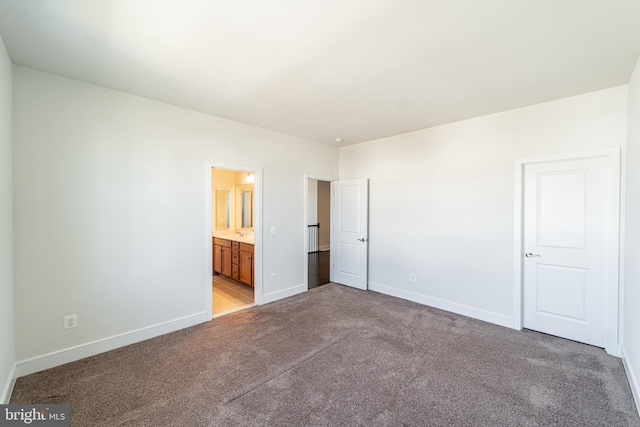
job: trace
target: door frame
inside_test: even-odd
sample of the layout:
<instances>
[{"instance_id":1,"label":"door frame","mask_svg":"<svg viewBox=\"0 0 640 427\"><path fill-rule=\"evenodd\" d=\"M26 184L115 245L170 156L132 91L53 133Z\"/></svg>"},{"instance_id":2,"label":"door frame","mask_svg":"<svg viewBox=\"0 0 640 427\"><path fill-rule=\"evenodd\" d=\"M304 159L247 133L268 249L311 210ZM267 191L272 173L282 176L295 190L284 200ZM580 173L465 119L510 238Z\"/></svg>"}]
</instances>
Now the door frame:
<instances>
[{"instance_id":1,"label":"door frame","mask_svg":"<svg viewBox=\"0 0 640 427\"><path fill-rule=\"evenodd\" d=\"M308 203L309 179L331 182L338 180L338 178L304 173L304 183L303 187L304 191L303 202L303 249L304 253L303 260L303 282L305 291L309 291L308 284L308 232L308 226L307 222L308 214ZM330 280L333 280L333 272L331 268L330 273Z\"/></svg>"},{"instance_id":2,"label":"door frame","mask_svg":"<svg viewBox=\"0 0 640 427\"><path fill-rule=\"evenodd\" d=\"M206 222L205 227L205 249L206 253L205 272L206 280L204 280L205 288L206 308L208 319L213 319L212 306L212 278L213 274L212 255L212 223L213 219L212 206L212 169L227 170L246 173L254 173L254 215L255 219L254 224L254 304L259 305L263 304L263 241L262 237L263 225L262 204L263 190L263 168L249 166L216 162L206 162L205 169L205 177L206 181L205 190L205 218Z\"/></svg>"},{"instance_id":3,"label":"door frame","mask_svg":"<svg viewBox=\"0 0 640 427\"><path fill-rule=\"evenodd\" d=\"M605 275L607 279L605 308L606 312L606 340L605 349L607 353L616 356L620 356L619 338L620 286L620 224L621 178L620 147L584 152L529 158L515 159L514 231L514 329L522 330L523 326L524 249L523 245L524 221L523 215L524 205L524 175L525 167L533 164L575 160L582 160L592 158L603 158L607 160L609 173L608 192L609 200L607 244L608 248L608 256Z\"/></svg>"}]
</instances>

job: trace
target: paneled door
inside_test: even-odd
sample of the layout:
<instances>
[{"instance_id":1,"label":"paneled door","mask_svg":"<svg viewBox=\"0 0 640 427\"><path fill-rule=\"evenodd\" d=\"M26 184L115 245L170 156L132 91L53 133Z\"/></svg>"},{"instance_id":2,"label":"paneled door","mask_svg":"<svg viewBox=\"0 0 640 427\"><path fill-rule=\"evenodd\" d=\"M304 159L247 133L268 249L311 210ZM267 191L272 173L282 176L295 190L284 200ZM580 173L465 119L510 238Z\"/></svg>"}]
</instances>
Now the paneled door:
<instances>
[{"instance_id":1,"label":"paneled door","mask_svg":"<svg viewBox=\"0 0 640 427\"><path fill-rule=\"evenodd\" d=\"M524 327L600 347L605 347L607 338L607 299L608 261L609 253L610 214L618 209L612 210L610 192L609 161L605 156L580 159L552 161L525 165L524 173L523 216L523 267Z\"/></svg>"},{"instance_id":2,"label":"paneled door","mask_svg":"<svg viewBox=\"0 0 640 427\"><path fill-rule=\"evenodd\" d=\"M331 251L330 256L331 280L334 282L366 290L367 286L368 256L368 179L352 179L331 182Z\"/></svg>"}]
</instances>

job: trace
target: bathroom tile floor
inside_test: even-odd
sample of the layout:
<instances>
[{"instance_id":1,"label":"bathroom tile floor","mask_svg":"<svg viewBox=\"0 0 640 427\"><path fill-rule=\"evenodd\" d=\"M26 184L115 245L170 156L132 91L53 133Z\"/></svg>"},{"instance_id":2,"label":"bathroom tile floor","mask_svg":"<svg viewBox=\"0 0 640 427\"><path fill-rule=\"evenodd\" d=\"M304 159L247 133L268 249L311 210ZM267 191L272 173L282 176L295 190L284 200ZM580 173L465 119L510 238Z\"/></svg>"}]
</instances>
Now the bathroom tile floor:
<instances>
[{"instance_id":1,"label":"bathroom tile floor","mask_svg":"<svg viewBox=\"0 0 640 427\"><path fill-rule=\"evenodd\" d=\"M213 313L214 317L241 309L250 306L254 303L254 296L253 289L228 279L220 275L213 275L212 291Z\"/></svg>"}]
</instances>

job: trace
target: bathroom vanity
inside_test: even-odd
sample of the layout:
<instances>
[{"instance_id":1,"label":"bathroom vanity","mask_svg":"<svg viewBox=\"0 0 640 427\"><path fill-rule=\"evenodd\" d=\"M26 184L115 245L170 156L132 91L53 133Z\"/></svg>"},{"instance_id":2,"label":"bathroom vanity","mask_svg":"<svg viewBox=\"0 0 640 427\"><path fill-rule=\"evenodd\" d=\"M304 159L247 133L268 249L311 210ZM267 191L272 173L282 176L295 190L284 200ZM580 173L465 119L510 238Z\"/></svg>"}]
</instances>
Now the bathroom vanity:
<instances>
[{"instance_id":1,"label":"bathroom vanity","mask_svg":"<svg viewBox=\"0 0 640 427\"><path fill-rule=\"evenodd\" d=\"M246 237L227 236L223 237L212 237L213 251L213 271L226 277L252 288L254 287L254 245L248 242Z\"/></svg>"}]
</instances>

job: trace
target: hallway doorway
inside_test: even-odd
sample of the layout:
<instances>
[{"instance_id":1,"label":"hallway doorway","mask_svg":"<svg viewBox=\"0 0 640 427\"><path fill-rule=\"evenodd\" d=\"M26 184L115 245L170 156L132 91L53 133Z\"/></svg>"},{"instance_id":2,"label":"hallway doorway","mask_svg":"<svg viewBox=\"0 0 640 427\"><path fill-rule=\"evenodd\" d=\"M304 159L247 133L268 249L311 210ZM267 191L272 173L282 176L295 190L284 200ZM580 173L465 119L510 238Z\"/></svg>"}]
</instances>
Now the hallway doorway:
<instances>
[{"instance_id":1,"label":"hallway doorway","mask_svg":"<svg viewBox=\"0 0 640 427\"><path fill-rule=\"evenodd\" d=\"M306 240L307 244L307 278L308 290L325 284L330 283L330 232L331 228L330 217L331 182L327 180L307 178L307 197L306 214L307 236Z\"/></svg>"}]
</instances>

